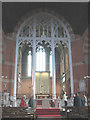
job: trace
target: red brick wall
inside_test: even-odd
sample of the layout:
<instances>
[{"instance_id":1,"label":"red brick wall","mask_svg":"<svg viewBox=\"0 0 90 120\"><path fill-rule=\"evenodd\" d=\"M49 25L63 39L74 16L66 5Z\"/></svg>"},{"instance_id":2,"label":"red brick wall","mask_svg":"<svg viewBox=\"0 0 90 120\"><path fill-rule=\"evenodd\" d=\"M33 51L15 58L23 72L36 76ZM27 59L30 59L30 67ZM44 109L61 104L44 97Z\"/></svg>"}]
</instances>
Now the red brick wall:
<instances>
[{"instance_id":1,"label":"red brick wall","mask_svg":"<svg viewBox=\"0 0 90 120\"><path fill-rule=\"evenodd\" d=\"M21 84L21 91L19 91L19 94L28 94L30 97L30 93L31 95L33 93L32 88L33 90L32 85L32 80L30 79L22 79ZM21 92L22 93L20 93L20 92Z\"/></svg>"},{"instance_id":2,"label":"red brick wall","mask_svg":"<svg viewBox=\"0 0 90 120\"><path fill-rule=\"evenodd\" d=\"M82 62L83 57L82 56L82 41L80 36L76 36L75 39L75 41L72 41L71 45L72 49L72 63L77 63ZM77 39L77 37L78 37L78 38ZM80 40L77 40L78 39Z\"/></svg>"},{"instance_id":3,"label":"red brick wall","mask_svg":"<svg viewBox=\"0 0 90 120\"><path fill-rule=\"evenodd\" d=\"M76 93L77 92L81 92L79 88L79 82L82 80L84 80L84 76L88 74L88 69L87 58L86 60L85 56L86 58L85 53L86 55L85 51L87 51L87 47L85 47L87 43L87 40L86 40L88 36L87 31L88 30L86 30L82 37L78 35L75 36L75 40L73 41L72 42L72 57L73 71L74 86L74 92Z\"/></svg>"},{"instance_id":4,"label":"red brick wall","mask_svg":"<svg viewBox=\"0 0 90 120\"><path fill-rule=\"evenodd\" d=\"M2 56L3 54L2 59L3 59L2 64L2 75L4 76L2 84L2 91L3 91L6 90L4 91L11 93L9 94L13 95L13 88L14 84L13 86L14 80L14 73L15 59L15 55L16 43L15 39L16 40L13 36L13 34L6 34L8 35L3 34L3 45L2 50L3 48L3 52ZM6 84L6 88L4 90L4 84ZM7 78L4 77L7 76Z\"/></svg>"}]
</instances>

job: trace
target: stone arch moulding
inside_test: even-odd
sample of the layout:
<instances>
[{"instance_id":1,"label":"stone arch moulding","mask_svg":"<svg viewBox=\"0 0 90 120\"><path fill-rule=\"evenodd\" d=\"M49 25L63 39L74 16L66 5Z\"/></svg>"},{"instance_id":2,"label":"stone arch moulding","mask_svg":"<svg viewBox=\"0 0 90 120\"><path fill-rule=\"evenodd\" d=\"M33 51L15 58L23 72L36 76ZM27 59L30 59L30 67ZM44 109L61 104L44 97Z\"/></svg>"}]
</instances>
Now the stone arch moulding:
<instances>
[{"instance_id":1,"label":"stone arch moulding","mask_svg":"<svg viewBox=\"0 0 90 120\"><path fill-rule=\"evenodd\" d=\"M68 47L69 53L70 67L71 83L71 92L72 96L74 94L73 79L72 61L71 48L71 40L73 36L74 35L71 27L67 21L62 17L61 17L55 13L47 10L39 10L32 12L33 13L27 15L25 18L22 18L21 22L19 22L14 31L17 35L16 40L16 49L15 66L14 83L14 97L16 101L16 92L17 76L17 64L18 48L19 46L24 43L24 42L27 38L27 42L30 42L30 46L32 46L33 50L33 55L34 53L33 59L35 64L35 52L36 47L40 41L41 44L42 40L43 40L47 43L49 43L49 48L50 46L53 52L53 62L51 63L55 63L54 57L55 57L54 48L57 47L58 47L58 45L62 43L62 44L66 44L66 47ZM32 75L33 83L32 81L34 92L34 97L35 95L35 65L34 63L33 65L33 69L34 69L32 73L33 73ZM56 99L55 94L56 94L55 81L55 64L53 66L53 75L54 87L53 94L55 99ZM36 25L38 25L38 23L40 27L41 25L42 27L42 34L40 33L41 36L36 36ZM48 30L47 26L50 25L51 35L48 35L48 31L46 34L45 32L45 28L47 32ZM26 37L23 30L26 26L26 32L30 33ZM62 31L63 35L63 36L60 35L59 30ZM39 34L40 30L38 26L38 32ZM38 41L33 40L34 38ZM30 28L30 29L27 28L31 27ZM40 24L41 23L43 24ZM29 31L30 30L32 31Z\"/></svg>"}]
</instances>

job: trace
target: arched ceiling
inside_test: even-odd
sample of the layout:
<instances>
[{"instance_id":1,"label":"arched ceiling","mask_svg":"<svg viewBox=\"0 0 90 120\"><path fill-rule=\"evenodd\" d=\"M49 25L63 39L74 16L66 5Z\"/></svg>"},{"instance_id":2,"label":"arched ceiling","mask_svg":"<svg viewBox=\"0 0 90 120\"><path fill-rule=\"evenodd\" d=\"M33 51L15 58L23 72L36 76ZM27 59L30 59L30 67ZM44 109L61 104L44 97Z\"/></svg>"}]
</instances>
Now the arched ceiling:
<instances>
[{"instance_id":1,"label":"arched ceiling","mask_svg":"<svg viewBox=\"0 0 90 120\"><path fill-rule=\"evenodd\" d=\"M42 8L44 9L48 9L53 11L59 14L65 18L70 24L75 34L79 34L82 35L84 31L85 31L88 25L88 4L87 2L83 3L76 3L72 2L72 3L67 2L69 3L63 2L65 3L60 2L56 3L58 2L52 3L54 2L4 2L2 8L2 27L5 33L8 33L13 32L14 29L18 22L20 21L21 17L25 16L28 13L33 10Z\"/></svg>"}]
</instances>

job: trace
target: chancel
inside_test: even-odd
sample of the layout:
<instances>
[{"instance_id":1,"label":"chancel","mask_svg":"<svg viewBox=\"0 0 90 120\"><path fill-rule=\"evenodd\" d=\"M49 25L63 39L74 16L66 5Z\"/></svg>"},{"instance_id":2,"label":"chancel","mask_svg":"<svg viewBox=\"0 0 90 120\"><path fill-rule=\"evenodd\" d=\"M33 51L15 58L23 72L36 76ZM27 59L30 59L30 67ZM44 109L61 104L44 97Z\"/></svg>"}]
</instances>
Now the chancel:
<instances>
[{"instance_id":1,"label":"chancel","mask_svg":"<svg viewBox=\"0 0 90 120\"><path fill-rule=\"evenodd\" d=\"M32 72L32 83L34 91L34 99L35 97L36 78L35 75L36 71L47 71L49 68L50 74L52 71L52 95L55 100L56 98L56 81L55 60L55 50L59 55L59 49L62 47L66 47L68 55L68 57L67 61L69 61L68 64L70 61L70 69L71 87L71 94L73 94L73 82L72 65L71 48L71 40L70 35L68 31L68 30L58 18L52 14L51 15L48 11L48 15L46 12L41 12L41 11L37 14L33 15L25 21L19 29L18 32L17 36L16 53L15 70L14 88L14 97L16 94L16 88L17 76L17 72L22 72L20 71L16 71L20 69L17 66L18 58L18 54L20 54L24 46L24 48L26 53L29 52L28 60L30 57L30 60L27 61L29 61L28 64L27 64L26 59L26 58L24 55L24 53L22 53L22 62L24 58L25 59L24 63L23 62L24 73L23 73L25 76L26 70L25 72L26 65L24 64L25 63L26 63L30 71ZM29 48L27 50L31 49L31 51L26 51L26 44ZM31 62L32 61L32 70L30 70L31 69L29 66L31 66ZM51 63L51 61L49 60L52 60L52 66ZM58 63L60 69L60 62L59 64ZM52 67L52 69L50 66L50 64ZM32 59L31 61L31 57L32 57ZM51 70L50 72L50 68L51 68ZM57 49L55 48L58 47ZM51 56L50 54L51 52ZM19 65L21 65L20 63ZM19 60L20 62L20 59Z\"/></svg>"},{"instance_id":2,"label":"chancel","mask_svg":"<svg viewBox=\"0 0 90 120\"><path fill-rule=\"evenodd\" d=\"M81 105L85 107L82 109L82 113L85 113L85 111L90 104L89 101L90 96L88 88L89 81L90 83L89 77L84 76L89 76L88 69L89 61L88 55L89 53L88 46L90 43L88 42L89 28L87 24L88 22L87 17L88 19L88 3L55 3L42 2L38 3L28 2L30 3L3 3L3 14L2 29L3 27L2 36L2 50L3 54L1 53L2 58L1 62L2 68L2 73L0 79L1 79L0 83L2 84L1 94L2 96L1 101L3 101L3 104L0 103L5 112L5 106L10 107L9 110L12 111L11 113L13 116L13 109L16 114L17 109L18 107L18 116L21 115L24 117L32 118L36 117L37 118L58 118L73 117L73 115L77 115L82 117L81 113L75 113L72 111L78 111L74 106L74 102L75 94L78 93L78 96L82 98L82 102L86 94L87 101L87 105L88 106L84 106L84 101ZM65 106L64 99L65 93L67 97L67 106ZM3 116L7 116L4 111ZM2 75L3 76L7 76L6 80ZM85 114L86 118L87 114Z\"/></svg>"}]
</instances>

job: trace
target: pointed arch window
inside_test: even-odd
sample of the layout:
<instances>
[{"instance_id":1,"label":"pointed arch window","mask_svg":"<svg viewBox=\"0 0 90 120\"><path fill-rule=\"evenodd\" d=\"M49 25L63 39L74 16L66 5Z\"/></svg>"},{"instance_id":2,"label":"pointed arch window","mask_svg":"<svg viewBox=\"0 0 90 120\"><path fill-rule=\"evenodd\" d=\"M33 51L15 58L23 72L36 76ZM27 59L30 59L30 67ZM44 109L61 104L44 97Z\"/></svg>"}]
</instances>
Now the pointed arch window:
<instances>
[{"instance_id":1,"label":"pointed arch window","mask_svg":"<svg viewBox=\"0 0 90 120\"><path fill-rule=\"evenodd\" d=\"M45 71L46 69L46 53L44 47L40 46L39 46L36 51L36 71Z\"/></svg>"}]
</instances>

